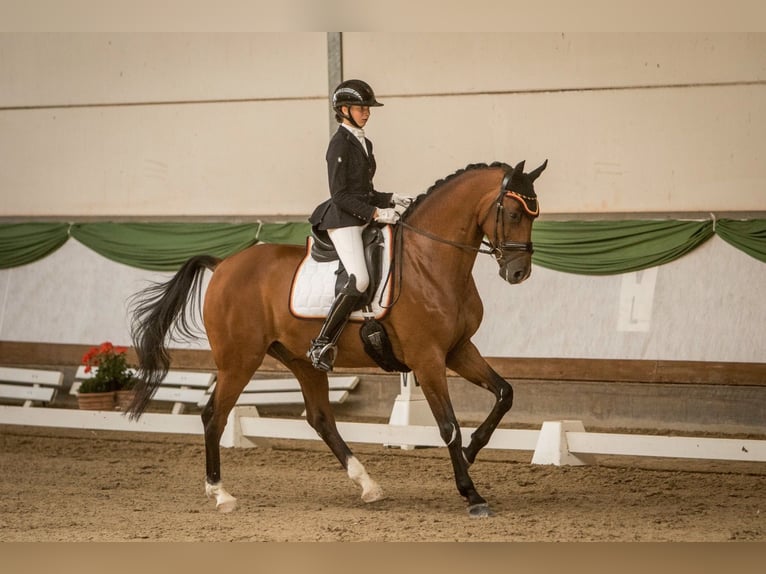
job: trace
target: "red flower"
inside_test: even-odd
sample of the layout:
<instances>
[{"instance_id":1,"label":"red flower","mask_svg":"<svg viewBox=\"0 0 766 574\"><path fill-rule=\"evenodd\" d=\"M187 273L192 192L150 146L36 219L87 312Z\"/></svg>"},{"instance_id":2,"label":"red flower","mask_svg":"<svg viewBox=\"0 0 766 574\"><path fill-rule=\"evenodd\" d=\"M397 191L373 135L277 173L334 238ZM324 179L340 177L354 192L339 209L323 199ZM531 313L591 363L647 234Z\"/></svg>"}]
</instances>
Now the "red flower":
<instances>
[{"instance_id":1,"label":"red flower","mask_svg":"<svg viewBox=\"0 0 766 574\"><path fill-rule=\"evenodd\" d=\"M127 347L115 347L110 341L106 341L97 346L91 347L88 352L83 355L82 362L85 366L85 373L91 373L97 367L97 371L92 380L108 385L111 389L130 388L133 380L133 375L127 363Z\"/></svg>"}]
</instances>

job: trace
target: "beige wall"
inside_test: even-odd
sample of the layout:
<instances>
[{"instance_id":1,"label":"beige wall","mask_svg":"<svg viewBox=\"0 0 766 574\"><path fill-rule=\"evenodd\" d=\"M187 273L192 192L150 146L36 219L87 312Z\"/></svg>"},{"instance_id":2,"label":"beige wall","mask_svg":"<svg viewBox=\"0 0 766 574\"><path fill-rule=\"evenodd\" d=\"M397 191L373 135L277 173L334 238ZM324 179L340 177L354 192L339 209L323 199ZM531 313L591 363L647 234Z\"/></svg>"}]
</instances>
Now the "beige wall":
<instances>
[{"instance_id":1,"label":"beige wall","mask_svg":"<svg viewBox=\"0 0 766 574\"><path fill-rule=\"evenodd\" d=\"M3 216L107 216L111 215L228 216L300 213L326 193L323 150L327 137L327 73L326 34L0 34L0 107L0 156L5 167L0 174Z\"/></svg>"},{"instance_id":2,"label":"beige wall","mask_svg":"<svg viewBox=\"0 0 766 574\"><path fill-rule=\"evenodd\" d=\"M531 166L550 159L549 169L538 184L544 213L766 211L766 34L424 34L344 33L343 42L344 74L368 79L387 106L375 111L367 131L375 146L380 168L375 183L382 190L416 193L467 163L527 160ZM300 219L327 195L323 154L327 140L327 54L325 33L285 34L0 34L0 216L288 216Z\"/></svg>"},{"instance_id":3,"label":"beige wall","mask_svg":"<svg viewBox=\"0 0 766 574\"><path fill-rule=\"evenodd\" d=\"M315 151L327 135L327 118L321 101L308 101L296 104L278 100L232 104L191 104L166 106L82 108L14 112L1 119L0 156L12 166L0 179L4 195L2 213L15 215L106 216L111 215L188 216L295 213L297 197L310 192L309 178L324 183L324 157ZM321 183L313 186L315 204L319 202ZM297 122L294 129L284 129L287 120ZM311 201L304 197L304 207Z\"/></svg>"},{"instance_id":4,"label":"beige wall","mask_svg":"<svg viewBox=\"0 0 766 574\"><path fill-rule=\"evenodd\" d=\"M766 35L762 34L562 33L447 33L441 34L343 33L345 75L363 74L379 84L390 94L473 93L492 91L559 89L693 84L711 82L734 82L766 78Z\"/></svg>"},{"instance_id":5,"label":"beige wall","mask_svg":"<svg viewBox=\"0 0 766 574\"><path fill-rule=\"evenodd\" d=\"M524 158L536 166L548 157L550 167L538 185L543 213L765 210L766 203L766 34L345 34L344 39L345 75L369 77L388 106L377 112L368 130L376 142L381 170L377 182L380 188L398 190L424 189L436 179L471 162L500 160L514 163Z\"/></svg>"},{"instance_id":6,"label":"beige wall","mask_svg":"<svg viewBox=\"0 0 766 574\"><path fill-rule=\"evenodd\" d=\"M0 95L0 106L88 104L104 104L254 98L320 98L325 96L327 71L324 33L227 34L139 33L129 34L89 33L11 34L0 34L0 69L3 79Z\"/></svg>"}]
</instances>

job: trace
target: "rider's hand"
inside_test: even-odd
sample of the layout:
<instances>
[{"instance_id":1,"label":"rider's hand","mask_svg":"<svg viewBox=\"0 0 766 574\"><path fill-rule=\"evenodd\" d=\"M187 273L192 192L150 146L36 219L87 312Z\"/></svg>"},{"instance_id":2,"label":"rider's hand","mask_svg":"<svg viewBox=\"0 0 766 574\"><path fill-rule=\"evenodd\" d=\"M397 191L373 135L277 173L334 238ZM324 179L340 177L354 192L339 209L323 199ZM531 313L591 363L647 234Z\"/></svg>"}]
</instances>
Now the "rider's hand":
<instances>
[{"instance_id":1,"label":"rider's hand","mask_svg":"<svg viewBox=\"0 0 766 574\"><path fill-rule=\"evenodd\" d=\"M408 196L402 196L393 192L391 202L392 200L393 205L405 207L409 207L409 205L413 202L413 198Z\"/></svg>"},{"instance_id":2,"label":"rider's hand","mask_svg":"<svg viewBox=\"0 0 766 574\"><path fill-rule=\"evenodd\" d=\"M375 221L385 224L395 224L399 220L400 216L395 209L391 208L377 208L374 217Z\"/></svg>"}]
</instances>

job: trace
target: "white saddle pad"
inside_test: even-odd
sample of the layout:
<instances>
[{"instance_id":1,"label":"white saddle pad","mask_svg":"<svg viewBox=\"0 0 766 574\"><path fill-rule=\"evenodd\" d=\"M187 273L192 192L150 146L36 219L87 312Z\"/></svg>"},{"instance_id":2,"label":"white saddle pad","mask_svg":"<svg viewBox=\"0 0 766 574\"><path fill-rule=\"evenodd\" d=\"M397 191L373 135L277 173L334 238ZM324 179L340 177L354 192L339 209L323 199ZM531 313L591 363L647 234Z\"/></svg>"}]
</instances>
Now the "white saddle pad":
<instances>
[{"instance_id":1,"label":"white saddle pad","mask_svg":"<svg viewBox=\"0 0 766 574\"><path fill-rule=\"evenodd\" d=\"M306 255L296 271L292 284L289 303L291 313L298 318L316 319L326 317L335 298L336 272L339 266L339 261L325 262L317 262L310 256L313 237L309 236L307 242ZM385 281L390 268L392 256L392 233L390 225L382 228L384 240L383 254L381 267L383 279L380 283L371 304L372 311L377 319L381 318L387 313L391 295L391 281ZM350 319L360 321L364 318L361 310L352 313Z\"/></svg>"}]
</instances>

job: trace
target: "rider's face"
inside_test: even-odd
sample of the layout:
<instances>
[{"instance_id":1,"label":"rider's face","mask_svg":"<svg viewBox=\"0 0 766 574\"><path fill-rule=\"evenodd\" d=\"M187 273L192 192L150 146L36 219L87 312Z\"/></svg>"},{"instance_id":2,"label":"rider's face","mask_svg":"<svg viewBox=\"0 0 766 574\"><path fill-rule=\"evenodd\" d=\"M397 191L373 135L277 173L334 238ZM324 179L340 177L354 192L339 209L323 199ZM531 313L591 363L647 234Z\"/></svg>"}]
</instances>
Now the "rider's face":
<instances>
[{"instance_id":1,"label":"rider's face","mask_svg":"<svg viewBox=\"0 0 766 574\"><path fill-rule=\"evenodd\" d=\"M352 105L348 107L348 113L354 120L359 127L363 128L367 122L370 116L370 110L369 106L364 106Z\"/></svg>"}]
</instances>

